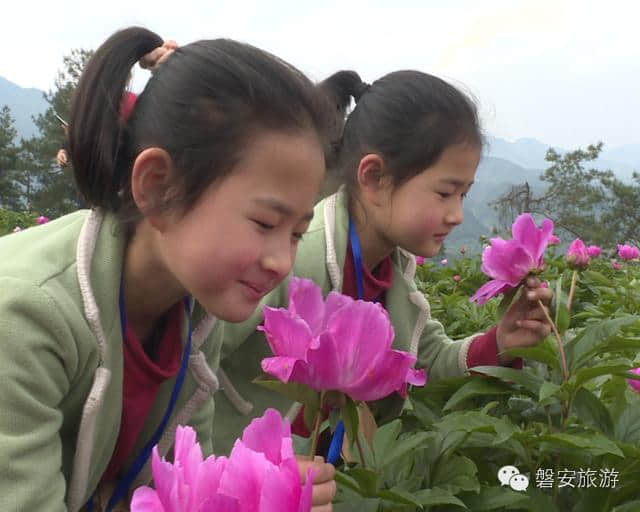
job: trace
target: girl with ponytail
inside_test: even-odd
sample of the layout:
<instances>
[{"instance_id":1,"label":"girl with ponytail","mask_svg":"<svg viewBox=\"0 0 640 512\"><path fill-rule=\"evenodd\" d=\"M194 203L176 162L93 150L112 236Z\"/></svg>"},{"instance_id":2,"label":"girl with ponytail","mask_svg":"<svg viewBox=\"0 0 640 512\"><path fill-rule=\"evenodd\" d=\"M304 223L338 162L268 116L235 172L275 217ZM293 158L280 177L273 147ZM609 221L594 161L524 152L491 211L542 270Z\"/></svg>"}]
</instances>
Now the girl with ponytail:
<instances>
[{"instance_id":1,"label":"girl with ponytail","mask_svg":"<svg viewBox=\"0 0 640 512\"><path fill-rule=\"evenodd\" d=\"M148 461L151 449L157 443L161 455L168 454L177 424L192 425L205 452L211 452L214 403L223 320L234 323L249 318L262 297L281 282L292 267L298 241L307 228L324 173L328 123L326 101L309 80L292 66L254 47L226 39L201 41L182 47L167 44L151 31L135 27L116 32L97 50L83 72L73 98L69 123L69 153L79 191L89 208L0 240L0 510L50 511L107 510L128 506L129 491L149 481ZM124 94L131 67L141 59L146 66L161 62L134 103ZM335 491L331 466L315 462L314 502L326 506Z\"/></svg>"},{"instance_id":2,"label":"girl with ponytail","mask_svg":"<svg viewBox=\"0 0 640 512\"><path fill-rule=\"evenodd\" d=\"M316 205L313 221L299 248L293 274L314 280L326 293L337 291L359 299L382 302L388 311L395 331L394 348L417 355L417 368L426 368L430 379L466 374L469 368L479 365L521 365L505 353L506 349L537 344L551 332L537 301L550 302L552 294L535 279L530 279L528 293L515 303L496 326L486 333L459 340L448 339L442 324L431 318L429 303L415 285L416 256L430 258L438 253L446 236L463 221L463 200L472 185L480 158L483 139L474 103L455 87L436 77L417 71L392 72L368 86L354 71L339 71L320 85L331 100L336 117L332 126L332 152L327 162L329 173L338 177L339 190ZM225 424L216 423L219 434L213 442L217 451L227 449L250 417L237 412L244 408L258 417L266 407L278 407L296 418L297 433L308 435L298 407L281 396L251 383L261 372L260 361L271 354L263 333L254 331L261 318L259 311L246 323L231 327L226 331L220 375L230 372L237 378L225 381L224 394L217 401L217 411ZM373 406L378 421L385 421L398 414L402 403L395 396ZM264 303L283 308L287 293L281 289L269 294ZM347 115L352 97L356 104ZM244 372L244 378L238 378L240 367Z\"/></svg>"}]
</instances>

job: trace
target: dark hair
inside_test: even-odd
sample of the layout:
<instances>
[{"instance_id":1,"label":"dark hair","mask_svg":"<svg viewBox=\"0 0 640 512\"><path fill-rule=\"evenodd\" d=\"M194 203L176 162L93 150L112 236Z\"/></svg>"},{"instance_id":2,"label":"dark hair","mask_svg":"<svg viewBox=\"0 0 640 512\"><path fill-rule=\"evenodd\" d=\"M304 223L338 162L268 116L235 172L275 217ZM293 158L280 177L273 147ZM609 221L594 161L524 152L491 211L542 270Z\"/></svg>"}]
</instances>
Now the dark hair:
<instances>
[{"instance_id":1,"label":"dark hair","mask_svg":"<svg viewBox=\"0 0 640 512\"><path fill-rule=\"evenodd\" d=\"M333 129L333 154L327 165L341 174L341 179L353 191L355 183L355 168L363 156L369 153L379 154L384 160L386 173L391 176L393 187L398 186L437 162L445 149L457 143L484 144L475 103L460 91L440 78L417 71L398 71L386 75L369 86L362 81L355 71L339 71L324 81L318 86L337 107L338 114ZM345 106L349 106L351 96L357 101L353 111L345 118Z\"/></svg>"},{"instance_id":2,"label":"dark hair","mask_svg":"<svg viewBox=\"0 0 640 512\"><path fill-rule=\"evenodd\" d=\"M226 176L237 162L250 137L266 128L293 133L309 129L317 131L321 144L325 144L328 108L324 98L301 72L273 55L246 44L224 39L199 41L179 48L155 72L138 98L130 118L125 120L120 114L121 104L131 67L144 55L164 43L159 36L144 28L132 27L115 33L94 54L81 76L72 101L70 122L69 147L78 186L88 204L117 212L127 218L138 213L131 196L130 177L134 159L145 148L160 147L168 151L178 172L169 187L172 192L170 205L187 209L194 204L207 185Z\"/></svg>"}]
</instances>

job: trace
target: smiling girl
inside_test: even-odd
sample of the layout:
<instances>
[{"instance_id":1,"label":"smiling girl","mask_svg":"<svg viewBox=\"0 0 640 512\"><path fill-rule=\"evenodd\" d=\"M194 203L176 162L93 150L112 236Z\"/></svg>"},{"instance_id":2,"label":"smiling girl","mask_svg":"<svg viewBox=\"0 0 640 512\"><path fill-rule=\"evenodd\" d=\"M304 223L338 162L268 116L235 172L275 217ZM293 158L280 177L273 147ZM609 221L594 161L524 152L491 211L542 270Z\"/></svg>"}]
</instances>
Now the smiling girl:
<instances>
[{"instance_id":1,"label":"smiling girl","mask_svg":"<svg viewBox=\"0 0 640 512\"><path fill-rule=\"evenodd\" d=\"M121 102L132 65L164 44L157 35L140 27L115 32L95 53L82 74L72 103L68 145L78 187L90 209L70 214L45 225L0 238L0 510L76 511L82 508L112 510L119 502L127 505L129 490L149 480L146 464L152 446L159 442L161 455L171 450L176 424L192 424L205 452L210 452L221 330L216 318L232 322L247 320L263 296L282 281L291 269L299 239L308 226L314 202L324 174L325 105L312 84L296 69L255 47L229 40L200 41L174 50L151 77L128 117L120 116ZM333 495L316 493L333 476L327 465L316 463L314 501L327 504Z\"/></svg>"},{"instance_id":2,"label":"smiling girl","mask_svg":"<svg viewBox=\"0 0 640 512\"><path fill-rule=\"evenodd\" d=\"M463 201L473 184L480 159L483 141L475 105L457 89L439 78L417 71L401 71L388 74L369 86L353 71L342 71L325 80L323 87L332 98L339 118L334 128L339 133L342 127L343 114L352 96L357 102L347 118L329 164L344 183L338 192L316 204L314 218L299 248L293 274L314 280L326 294L333 290L361 299L382 302L388 311L395 331L394 348L417 355L417 368L426 368L431 379L465 374L473 365L520 365L505 352L509 348L535 345L551 332L537 300L549 303L552 293L535 279L530 279L526 293L513 305L496 326L485 333L458 340L449 339L441 323L432 318L428 301L415 285L416 256L428 258L436 255L447 235L463 221ZM271 354L263 333L254 331L262 316L259 311L249 320L226 331L220 375L225 381L225 397L217 400L224 424L218 424L219 436L213 441L217 449L224 450L248 421L267 407L276 405L296 421L297 433L306 434L299 406L250 382L261 373L260 360ZM379 419L390 418L399 412L400 401L393 397L374 408ZM287 282L265 298L265 304L277 307L287 306Z\"/></svg>"}]
</instances>

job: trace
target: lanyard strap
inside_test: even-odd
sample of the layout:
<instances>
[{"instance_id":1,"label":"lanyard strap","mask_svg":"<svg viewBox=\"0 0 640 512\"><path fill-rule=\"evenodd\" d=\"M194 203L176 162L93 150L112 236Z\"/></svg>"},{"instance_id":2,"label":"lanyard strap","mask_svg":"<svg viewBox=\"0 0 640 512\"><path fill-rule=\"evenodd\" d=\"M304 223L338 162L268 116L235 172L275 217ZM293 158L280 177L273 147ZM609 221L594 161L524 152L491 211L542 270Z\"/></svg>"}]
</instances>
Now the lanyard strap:
<instances>
[{"instance_id":1,"label":"lanyard strap","mask_svg":"<svg viewBox=\"0 0 640 512\"><path fill-rule=\"evenodd\" d=\"M119 481L107 505L106 512L111 512L115 506L128 492L130 487L148 460L152 452L153 447L158 443L167 425L171 415L174 409L185 378L192 346L192 334L191 301L189 297L184 297L184 305L188 321L188 327L187 342L184 351L179 372L167 408L161 421L153 435L136 458L126 473ZM119 300L122 335L124 341L126 329L126 313L125 309L123 281L121 277L121 282ZM93 510L93 495L86 506L89 511Z\"/></svg>"},{"instance_id":2,"label":"lanyard strap","mask_svg":"<svg viewBox=\"0 0 640 512\"><path fill-rule=\"evenodd\" d=\"M360 242L355 223L350 217L349 224L349 234L355 269L358 299L364 300L364 282L363 273L362 256Z\"/></svg>"},{"instance_id":3,"label":"lanyard strap","mask_svg":"<svg viewBox=\"0 0 640 512\"><path fill-rule=\"evenodd\" d=\"M355 224L350 216L349 225L349 235L353 257L356 276L358 299L364 300L364 285L362 257L360 242ZM338 424L335 430L330 443L329 451L327 455L327 462L332 464L336 463L340 455L344 436L345 428L342 419Z\"/></svg>"}]
</instances>

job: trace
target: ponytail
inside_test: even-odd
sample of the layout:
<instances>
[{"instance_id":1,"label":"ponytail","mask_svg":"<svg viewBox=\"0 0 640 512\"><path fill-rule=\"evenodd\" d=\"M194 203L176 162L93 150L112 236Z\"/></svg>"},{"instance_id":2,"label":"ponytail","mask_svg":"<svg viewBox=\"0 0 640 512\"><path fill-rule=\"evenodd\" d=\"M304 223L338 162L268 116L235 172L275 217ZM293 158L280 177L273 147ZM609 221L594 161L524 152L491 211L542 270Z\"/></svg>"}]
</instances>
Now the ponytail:
<instances>
[{"instance_id":1,"label":"ponytail","mask_svg":"<svg viewBox=\"0 0 640 512\"><path fill-rule=\"evenodd\" d=\"M330 136L331 152L327 159L327 167L330 168L334 167L338 156L347 110L351 103L351 97L357 103L370 86L362 80L357 72L350 70L343 70L335 73L323 81L318 85L319 89L325 94L330 104L336 106L335 119L333 119L331 132Z\"/></svg>"},{"instance_id":2,"label":"ponytail","mask_svg":"<svg viewBox=\"0 0 640 512\"><path fill-rule=\"evenodd\" d=\"M138 27L132 27L117 32L101 45L87 64L81 76L72 99L70 119L69 140L70 155L73 163L76 183L87 204L92 207L103 207L113 211L118 209L120 191L129 177L117 165L123 139L125 124L120 115L122 101L130 75L131 69L140 58L155 48L163 44L163 40L156 34L146 29Z\"/></svg>"}]
</instances>

